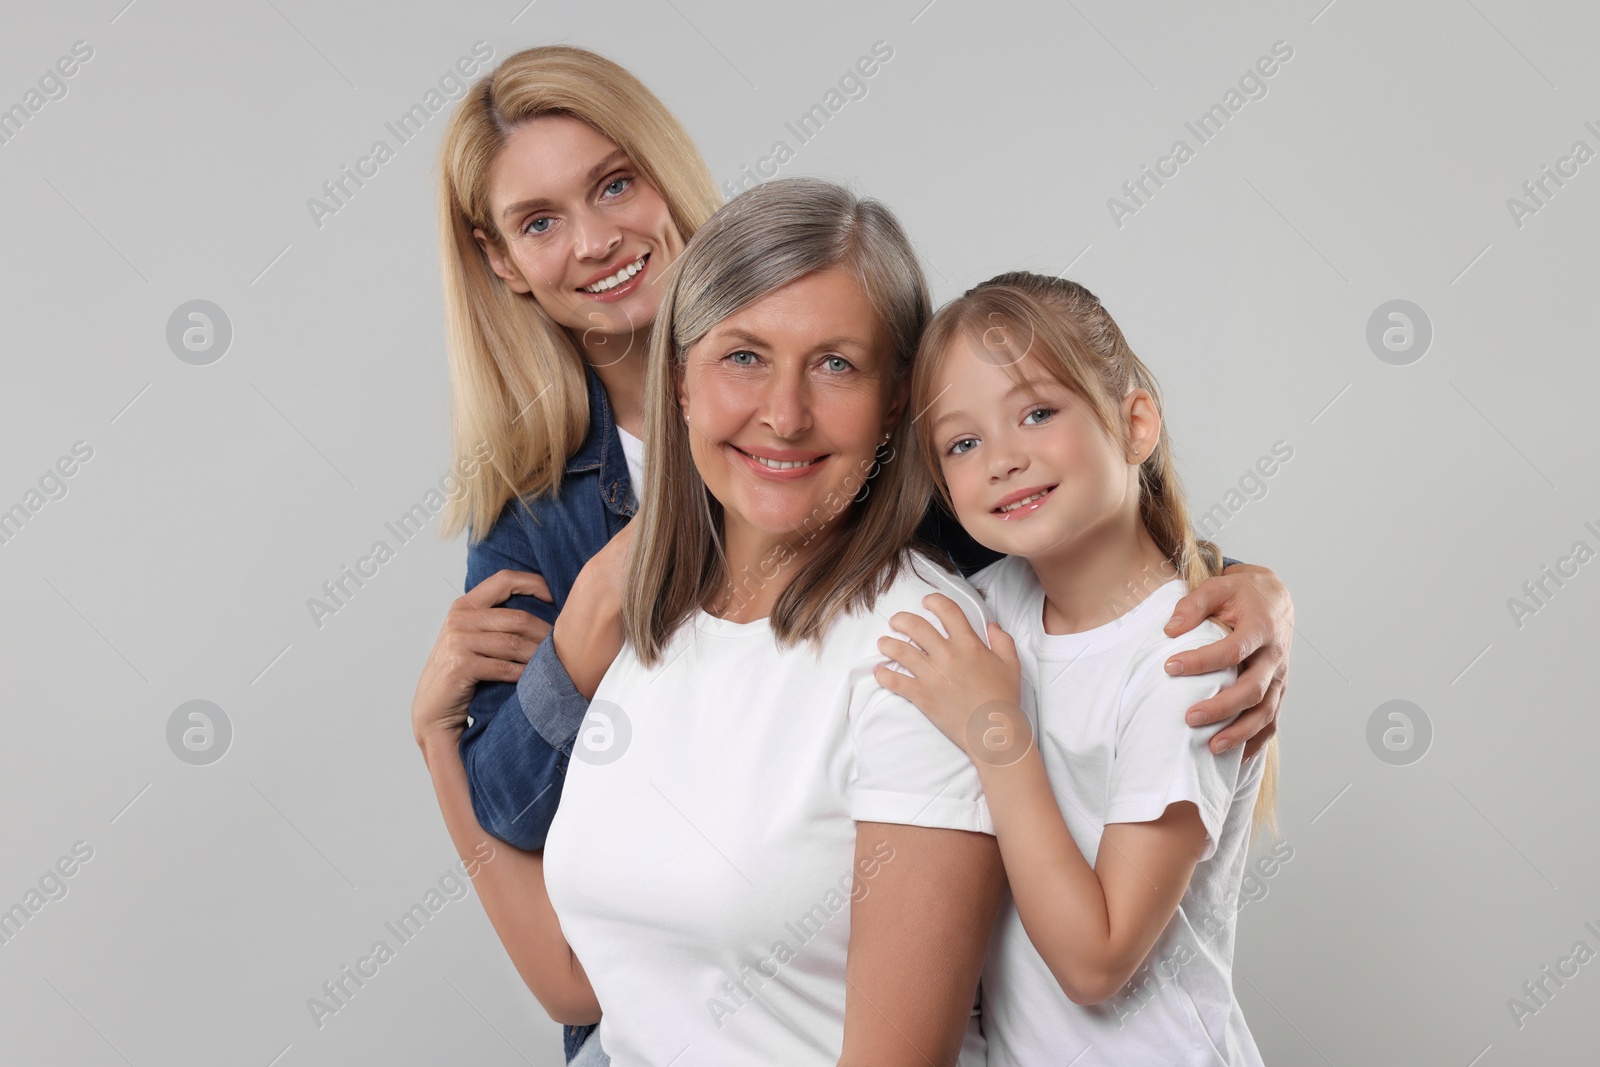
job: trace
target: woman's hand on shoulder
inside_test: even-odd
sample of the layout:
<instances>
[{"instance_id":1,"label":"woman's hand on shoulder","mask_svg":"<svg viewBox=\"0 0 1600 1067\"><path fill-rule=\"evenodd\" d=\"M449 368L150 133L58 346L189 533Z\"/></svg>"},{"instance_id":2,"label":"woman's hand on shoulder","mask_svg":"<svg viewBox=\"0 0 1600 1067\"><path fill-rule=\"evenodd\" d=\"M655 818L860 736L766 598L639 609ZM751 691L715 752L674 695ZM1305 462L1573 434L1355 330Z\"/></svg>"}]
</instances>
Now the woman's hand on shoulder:
<instances>
[{"instance_id":1,"label":"woman's hand on shoulder","mask_svg":"<svg viewBox=\"0 0 1600 1067\"><path fill-rule=\"evenodd\" d=\"M1167 663L1168 674L1198 674L1238 666L1237 682L1187 710L1187 724L1197 727L1234 718L1232 724L1214 736L1209 745L1215 754L1244 742L1246 759L1256 754L1276 733L1278 716L1285 692L1290 648L1294 634L1293 606L1288 590L1271 570L1248 564L1234 564L1221 575L1208 579L1179 601L1165 631L1169 637L1180 636L1210 617L1232 632L1219 641L1175 655Z\"/></svg>"},{"instance_id":2,"label":"woman's hand on shoulder","mask_svg":"<svg viewBox=\"0 0 1600 1067\"><path fill-rule=\"evenodd\" d=\"M516 682L539 643L550 634L550 624L528 612L499 606L513 595L530 595L546 601L553 600L544 577L530 572L502 570L490 576L453 602L425 665L414 696L412 711L414 735L420 743L428 735L441 730L459 732L465 728L465 719L477 683L484 681Z\"/></svg>"},{"instance_id":3,"label":"woman's hand on shoulder","mask_svg":"<svg viewBox=\"0 0 1600 1067\"><path fill-rule=\"evenodd\" d=\"M886 689L911 701L954 743L972 758L973 737L988 738L991 724L1012 730L1025 721L1020 713L1021 668L1013 641L997 623L988 623L988 645L976 633L962 609L950 597L937 593L924 597L923 605L940 620L949 636L941 635L932 622L918 613L901 611L892 616L889 623L911 641L885 636L878 640L878 651L910 673L901 674L885 663L874 668L874 678Z\"/></svg>"}]
</instances>

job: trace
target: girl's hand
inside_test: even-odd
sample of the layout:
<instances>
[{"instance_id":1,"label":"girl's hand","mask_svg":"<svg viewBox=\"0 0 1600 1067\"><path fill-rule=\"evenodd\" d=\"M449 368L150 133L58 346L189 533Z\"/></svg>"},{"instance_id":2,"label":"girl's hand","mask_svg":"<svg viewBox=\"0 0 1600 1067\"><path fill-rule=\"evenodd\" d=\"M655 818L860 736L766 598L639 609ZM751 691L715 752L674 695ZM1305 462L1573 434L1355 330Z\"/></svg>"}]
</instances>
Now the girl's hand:
<instances>
[{"instance_id":1,"label":"girl's hand","mask_svg":"<svg viewBox=\"0 0 1600 1067\"><path fill-rule=\"evenodd\" d=\"M1238 563L1221 575L1208 579L1178 602L1164 632L1175 638L1210 617L1232 631L1225 639L1173 656L1167 666L1168 674L1199 674L1238 665L1237 682L1189 709L1186 721L1196 727L1237 717L1233 723L1210 740L1211 752L1218 753L1244 742L1246 759L1256 754L1277 731L1276 721L1285 691L1290 647L1294 633L1292 601L1285 586L1270 569Z\"/></svg>"},{"instance_id":2,"label":"girl's hand","mask_svg":"<svg viewBox=\"0 0 1600 1067\"><path fill-rule=\"evenodd\" d=\"M953 742L972 758L992 762L995 746L987 743L992 711L1003 718L995 722L1007 731L1016 729L1022 720L1019 706L1021 670L1013 641L997 623L988 623L989 646L978 637L961 608L948 597L938 593L925 596L923 603L941 621L950 636L946 639L923 615L901 611L890 618L891 625L912 639L912 643L885 636L877 641L880 652L911 673L909 677L881 664L874 668L874 676L884 688L911 701Z\"/></svg>"},{"instance_id":3,"label":"girl's hand","mask_svg":"<svg viewBox=\"0 0 1600 1067\"><path fill-rule=\"evenodd\" d=\"M419 742L436 731L461 733L477 683L484 681L516 682L540 642L551 632L550 624L524 610L497 607L515 594L531 595L548 602L553 599L544 577L530 572L503 570L491 575L453 603L426 662L413 699L412 716L414 735Z\"/></svg>"}]
</instances>

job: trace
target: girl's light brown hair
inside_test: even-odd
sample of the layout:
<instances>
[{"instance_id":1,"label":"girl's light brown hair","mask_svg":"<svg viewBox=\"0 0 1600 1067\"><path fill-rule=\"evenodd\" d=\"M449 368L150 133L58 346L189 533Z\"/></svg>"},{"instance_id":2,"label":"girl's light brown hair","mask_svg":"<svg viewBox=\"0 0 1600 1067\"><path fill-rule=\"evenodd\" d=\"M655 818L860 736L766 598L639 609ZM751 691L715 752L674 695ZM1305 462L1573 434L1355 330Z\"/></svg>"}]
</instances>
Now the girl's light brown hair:
<instances>
[{"instance_id":1,"label":"girl's light brown hair","mask_svg":"<svg viewBox=\"0 0 1600 1067\"><path fill-rule=\"evenodd\" d=\"M489 203L489 175L503 145L513 131L531 119L560 114L586 123L621 148L641 177L661 195L681 236L687 241L722 202L708 169L684 127L634 75L603 56L573 46L543 46L516 52L472 86L451 117L441 148L439 222L452 398L453 450L457 470L477 470L464 478L465 492L451 498L440 528L447 538L470 526L470 537L483 538L512 496L557 493L567 460L582 446L590 420L583 358L567 329L550 318L531 295L513 292L492 270L472 231L478 227L503 249L506 245ZM491 450L489 464L473 461L486 443Z\"/></svg>"},{"instance_id":2,"label":"girl's light brown hair","mask_svg":"<svg viewBox=\"0 0 1600 1067\"><path fill-rule=\"evenodd\" d=\"M728 316L806 275L835 266L849 271L872 305L891 343L882 388L908 391L912 361L932 304L913 248L895 217L881 204L819 178L789 178L772 180L734 198L705 224L675 263L651 339L646 389L646 478L624 582L623 628L642 664L654 665L677 628L749 576L731 576L724 544L724 509L707 487L692 459L688 426L678 402L677 383L690 348ZM900 574L931 491L925 470L905 458L911 420L900 417L873 467L851 474L842 493L802 523L804 537L817 540L815 550L754 579L785 582L769 620L780 647L809 639L817 648L838 613L869 608Z\"/></svg>"},{"instance_id":3,"label":"girl's light brown hair","mask_svg":"<svg viewBox=\"0 0 1600 1067\"><path fill-rule=\"evenodd\" d=\"M911 411L925 414L935 401L940 368L954 346L965 343L983 359L1005 370L1016 382L1044 374L1083 398L1105 433L1127 455L1128 433L1120 403L1133 389L1145 389L1160 412L1161 394L1153 374L1132 350L1119 327L1094 294L1075 282L1027 272L1010 272L982 283L937 311L923 337L913 373ZM1161 551L1190 589L1222 571L1222 555L1215 544L1196 535L1174 463L1166 421L1163 417L1156 446L1139 465L1139 504L1141 521ZM1260 756L1266 761L1255 809L1255 824L1276 830L1275 812L1278 760L1277 741L1274 737ZM917 446L944 503L954 512L940 462L940 445L931 433L932 418L917 418Z\"/></svg>"}]
</instances>

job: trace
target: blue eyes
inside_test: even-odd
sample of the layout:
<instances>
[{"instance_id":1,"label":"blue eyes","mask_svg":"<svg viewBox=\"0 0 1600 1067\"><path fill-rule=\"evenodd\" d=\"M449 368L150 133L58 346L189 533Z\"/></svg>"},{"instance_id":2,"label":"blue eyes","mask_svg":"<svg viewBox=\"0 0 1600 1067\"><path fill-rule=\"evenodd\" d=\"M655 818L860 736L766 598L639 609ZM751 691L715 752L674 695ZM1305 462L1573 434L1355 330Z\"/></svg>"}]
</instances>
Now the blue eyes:
<instances>
[{"instance_id":1,"label":"blue eyes","mask_svg":"<svg viewBox=\"0 0 1600 1067\"><path fill-rule=\"evenodd\" d=\"M626 176L615 178L602 187L602 197L609 199L613 199L625 193L636 179ZM550 224L555 220L550 216L539 216L529 221L522 230L523 234L541 235L549 231Z\"/></svg>"},{"instance_id":2,"label":"blue eyes","mask_svg":"<svg viewBox=\"0 0 1600 1067\"><path fill-rule=\"evenodd\" d=\"M747 367L754 366L759 357L755 353L748 350L736 350L723 358L733 361L736 366ZM837 355L829 355L823 360L836 373L842 373L855 368L847 358ZM743 361L738 357L750 357L750 362Z\"/></svg>"},{"instance_id":3,"label":"blue eyes","mask_svg":"<svg viewBox=\"0 0 1600 1067\"><path fill-rule=\"evenodd\" d=\"M1056 413L1057 409L1046 406L1039 406L1029 410L1023 421L1024 425L1041 425ZM976 446L978 439L970 436L958 439L950 444L946 449L944 454L948 456L958 456L967 454L972 449L963 447L969 445ZM1036 421L1032 421L1035 415L1043 416Z\"/></svg>"}]
</instances>

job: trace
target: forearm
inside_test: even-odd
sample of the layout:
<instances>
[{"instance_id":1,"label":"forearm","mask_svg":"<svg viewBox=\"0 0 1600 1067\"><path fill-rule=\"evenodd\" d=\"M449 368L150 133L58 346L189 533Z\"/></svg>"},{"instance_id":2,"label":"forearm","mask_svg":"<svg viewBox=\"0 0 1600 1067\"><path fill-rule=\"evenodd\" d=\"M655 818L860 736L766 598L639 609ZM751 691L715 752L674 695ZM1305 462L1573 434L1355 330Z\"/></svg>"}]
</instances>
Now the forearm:
<instances>
[{"instance_id":1,"label":"forearm","mask_svg":"<svg viewBox=\"0 0 1600 1067\"><path fill-rule=\"evenodd\" d=\"M1130 962L1128 938L1116 929L1103 884L1083 855L1064 820L1049 783L1039 750L1035 745L1022 759L1004 767L977 761L1013 899L1027 934L1069 997L1080 1003L1093 1003L1121 985L1143 957L1142 952ZM1122 981L1113 981L1125 968Z\"/></svg>"},{"instance_id":2,"label":"forearm","mask_svg":"<svg viewBox=\"0 0 1600 1067\"><path fill-rule=\"evenodd\" d=\"M495 849L489 862L478 862L471 878L487 915L523 980L555 1021L576 1025L596 1022L601 1014L591 985L566 941L545 888L542 855L502 845ZM479 855L487 836L472 811L465 771L458 750L458 736L453 732L440 731L418 739L444 820L459 856Z\"/></svg>"},{"instance_id":3,"label":"forearm","mask_svg":"<svg viewBox=\"0 0 1600 1067\"><path fill-rule=\"evenodd\" d=\"M576 690L587 699L591 699L605 673L621 650L624 641L620 597L613 582L596 580L592 571L586 568L580 575L552 630L551 639L557 656Z\"/></svg>"}]
</instances>

